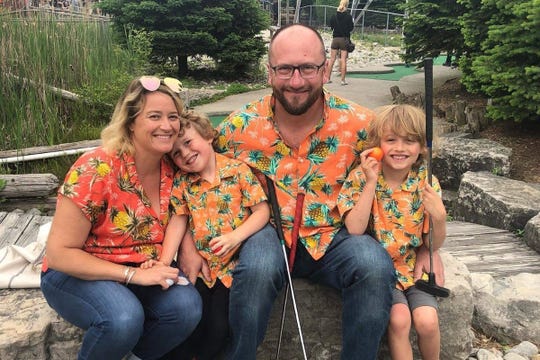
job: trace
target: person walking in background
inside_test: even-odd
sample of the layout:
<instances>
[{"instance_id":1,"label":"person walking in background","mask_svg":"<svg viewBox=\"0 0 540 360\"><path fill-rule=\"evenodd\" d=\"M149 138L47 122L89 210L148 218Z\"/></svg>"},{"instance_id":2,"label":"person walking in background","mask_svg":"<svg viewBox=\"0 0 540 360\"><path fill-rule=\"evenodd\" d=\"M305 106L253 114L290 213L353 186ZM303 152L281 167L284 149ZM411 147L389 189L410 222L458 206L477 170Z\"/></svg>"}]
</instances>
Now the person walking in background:
<instances>
[{"instance_id":1,"label":"person walking in background","mask_svg":"<svg viewBox=\"0 0 540 360\"><path fill-rule=\"evenodd\" d=\"M276 186L276 196L281 212L272 216L281 216L286 245L295 258L290 260L293 277L304 278L339 290L343 298L342 334L343 344L341 358L347 360L360 358L370 360L376 359L380 340L387 327L395 278L391 259L386 251L370 236L350 235L344 227L336 205L338 193L349 171L353 168L364 145L367 126L374 116L372 111L327 92L322 88L328 77L325 47L320 34L311 27L299 23L278 29L271 39L268 56L268 81L274 92L247 105L224 120L218 127L217 151L246 162L252 169L272 179ZM263 235L245 242L239 252L238 264L233 272L229 312L231 339L227 358L233 360L256 360L257 346L263 341L273 303L287 278L281 244L274 229L269 229ZM178 262L186 274L198 274L201 270L201 263L192 250L185 248L183 240ZM302 215L295 217L297 207ZM293 235L293 228L298 230L298 236Z\"/></svg>"},{"instance_id":2,"label":"person walking in background","mask_svg":"<svg viewBox=\"0 0 540 360\"><path fill-rule=\"evenodd\" d=\"M56 210L48 237L41 279L41 289L48 304L70 323L86 330L79 353L78 359L121 359L128 355L127 359L157 359L185 340L193 331L201 319L202 301L194 286L174 284L179 275L178 267L161 264L143 270L139 266L146 261L157 258L161 252L166 227L170 218L169 207L174 171L172 165L166 156L171 150L178 135L181 115L185 110L179 95L180 83L177 79L144 76L132 81L118 102L109 124L101 133L102 146L83 154L72 166L59 190Z\"/></svg>"},{"instance_id":3,"label":"person walking in background","mask_svg":"<svg viewBox=\"0 0 540 360\"><path fill-rule=\"evenodd\" d=\"M346 40L350 38L350 34L354 27L352 16L347 11L349 0L341 0L335 15L332 16L330 20L330 26L333 31L331 47L331 53L328 68L328 83L332 83L331 78L333 67L339 52L340 59L339 65L341 77L341 85L346 85L348 84L345 79L347 70L347 62L348 52L346 48Z\"/></svg>"},{"instance_id":4,"label":"person walking in background","mask_svg":"<svg viewBox=\"0 0 540 360\"><path fill-rule=\"evenodd\" d=\"M203 313L201 321L191 336L181 345L162 358L162 360L213 360L219 357L229 335L228 317L229 297L229 289L233 281L233 273L237 260L237 251L243 243L269 223L270 211L263 188L248 166L244 163L214 152L212 145L217 136L217 132L207 118L189 110L181 119L180 132L171 152L170 156L179 169L174 179L171 200L171 206L174 212L166 232L162 255L159 260L165 265L169 265L175 257L181 241L188 241L196 248L204 263L195 285L203 300ZM151 260L142 267L155 266L155 260ZM184 238L188 228L188 236Z\"/></svg>"},{"instance_id":5,"label":"person walking in background","mask_svg":"<svg viewBox=\"0 0 540 360\"><path fill-rule=\"evenodd\" d=\"M378 160L370 155L373 149L364 150L360 156L361 164L348 177L343 186L338 199L338 206L348 230L351 234L363 234L367 231L379 241L392 257L398 282L393 292L393 303L388 330L388 342L392 360L413 360L413 355L409 335L412 322L417 333L419 349L423 360L438 360L440 352L440 335L437 311L437 301L435 297L416 288L415 282L420 276L415 270L417 250L422 247L427 249L429 245L430 217L432 222L432 236L433 250L437 251L441 247L446 235L446 212L442 199L439 181L433 177L431 187L428 181L428 171L424 160L427 149L424 112L419 108L409 105L390 105L375 109L377 116L368 129L368 146L376 146L382 149L382 159Z\"/></svg>"}]
</instances>

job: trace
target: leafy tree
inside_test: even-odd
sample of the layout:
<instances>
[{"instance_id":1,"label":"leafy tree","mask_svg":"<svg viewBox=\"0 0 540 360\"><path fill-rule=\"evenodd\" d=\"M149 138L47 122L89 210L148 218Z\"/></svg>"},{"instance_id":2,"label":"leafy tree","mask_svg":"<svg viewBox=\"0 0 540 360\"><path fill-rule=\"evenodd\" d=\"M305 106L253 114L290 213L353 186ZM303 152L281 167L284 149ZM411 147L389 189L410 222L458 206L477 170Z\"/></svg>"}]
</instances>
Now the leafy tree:
<instances>
[{"instance_id":1,"label":"leafy tree","mask_svg":"<svg viewBox=\"0 0 540 360\"><path fill-rule=\"evenodd\" d=\"M454 0L410 0L402 7L407 15L403 20L405 53L404 58L405 62L413 62L426 57L437 57L444 51L449 55L454 54L458 57L462 51L463 38L461 34L458 17L463 11L463 7ZM450 58L446 60L449 62Z\"/></svg>"},{"instance_id":2,"label":"leafy tree","mask_svg":"<svg viewBox=\"0 0 540 360\"><path fill-rule=\"evenodd\" d=\"M474 93L481 93L481 84L480 80L473 70L472 65L473 59L482 54L482 44L487 37L488 29L488 24L491 18L495 16L498 12L494 6L486 3L482 4L482 0L458 0L460 4L464 7L464 12L460 18L461 30L464 40L463 56L459 60L459 67L463 74L461 82L464 84L468 91Z\"/></svg>"},{"instance_id":3,"label":"leafy tree","mask_svg":"<svg viewBox=\"0 0 540 360\"><path fill-rule=\"evenodd\" d=\"M103 0L100 5L104 12L111 14L116 27L120 31L129 28L145 31L151 35L153 60L164 63L173 59L177 64L179 78L188 73L188 57L206 55L214 59L218 70L226 77L246 75L256 65L266 50L264 42L260 35L261 31L268 27L270 20L267 13L262 10L258 0L138 0Z\"/></svg>"},{"instance_id":4,"label":"leafy tree","mask_svg":"<svg viewBox=\"0 0 540 360\"><path fill-rule=\"evenodd\" d=\"M483 3L487 8L496 10L487 22L487 36L481 43L481 53L471 59L471 69L473 74L473 80L480 84L481 91L492 99L492 104L488 109L488 116L494 119L512 119L516 121L529 120L538 121L540 117L540 45L540 0L517 1L499 0L484 0ZM469 82L469 86L474 83Z\"/></svg>"}]
</instances>

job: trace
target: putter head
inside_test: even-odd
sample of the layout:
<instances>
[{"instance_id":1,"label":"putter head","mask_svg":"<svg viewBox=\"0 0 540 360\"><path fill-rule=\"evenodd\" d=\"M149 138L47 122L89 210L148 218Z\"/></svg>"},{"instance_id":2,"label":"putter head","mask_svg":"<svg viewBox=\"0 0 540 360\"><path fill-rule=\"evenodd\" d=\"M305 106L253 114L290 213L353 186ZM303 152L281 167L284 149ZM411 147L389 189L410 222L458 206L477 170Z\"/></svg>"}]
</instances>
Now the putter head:
<instances>
[{"instance_id":1,"label":"putter head","mask_svg":"<svg viewBox=\"0 0 540 360\"><path fill-rule=\"evenodd\" d=\"M424 280L417 280L415 284L418 289L434 296L439 297L445 298L449 296L450 292L447 288L441 287L436 284L435 279L435 274L431 273L428 281Z\"/></svg>"}]
</instances>

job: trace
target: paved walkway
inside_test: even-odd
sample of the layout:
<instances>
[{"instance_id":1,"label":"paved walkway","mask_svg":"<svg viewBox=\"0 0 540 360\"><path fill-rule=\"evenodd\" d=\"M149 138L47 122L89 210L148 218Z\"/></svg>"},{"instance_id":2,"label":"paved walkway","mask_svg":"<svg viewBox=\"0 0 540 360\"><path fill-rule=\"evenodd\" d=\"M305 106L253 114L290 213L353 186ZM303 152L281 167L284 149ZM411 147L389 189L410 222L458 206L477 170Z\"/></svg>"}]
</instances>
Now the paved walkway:
<instances>
[{"instance_id":1,"label":"paved walkway","mask_svg":"<svg viewBox=\"0 0 540 360\"><path fill-rule=\"evenodd\" d=\"M425 82L423 73L405 76L399 81L380 80L348 77L347 81L350 85L342 86L339 82L337 76L333 76L335 81L330 84L326 84L326 88L343 98L351 100L361 105L371 108L384 105L391 104L392 100L390 89L392 86L397 85L402 93L409 94L424 92ZM254 100L259 98L271 92L270 88L264 89L240 94L229 96L211 104L207 104L195 107L195 110L205 113L209 116L227 114ZM433 70L434 80L433 82L434 90L450 79L458 78L462 75L459 70L439 65L434 65ZM363 72L374 71L380 71L381 67L371 69L367 68L362 68ZM350 69L357 72L360 70Z\"/></svg>"}]
</instances>

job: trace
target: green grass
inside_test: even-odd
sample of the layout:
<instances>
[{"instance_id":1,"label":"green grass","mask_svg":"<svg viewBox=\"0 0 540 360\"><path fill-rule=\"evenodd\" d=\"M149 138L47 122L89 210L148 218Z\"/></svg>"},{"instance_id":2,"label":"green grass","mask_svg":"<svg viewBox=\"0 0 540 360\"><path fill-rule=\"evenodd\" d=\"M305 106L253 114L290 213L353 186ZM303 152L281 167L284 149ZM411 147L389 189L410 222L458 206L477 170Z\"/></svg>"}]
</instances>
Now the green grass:
<instances>
[{"instance_id":1,"label":"green grass","mask_svg":"<svg viewBox=\"0 0 540 360\"><path fill-rule=\"evenodd\" d=\"M0 131L3 135L0 150L8 150L51 145L98 138L101 130L108 122L114 105L131 79L145 71L147 64L141 50L129 45L133 42L141 43L144 34L132 34L127 30L127 48L119 46L111 23L99 21L60 21L51 14L30 13L25 15L15 14L3 14L0 18ZM73 158L57 158L44 161L34 161L0 166L0 173L35 173L50 172L62 179ZM72 93L75 97L61 96L61 91Z\"/></svg>"},{"instance_id":2,"label":"green grass","mask_svg":"<svg viewBox=\"0 0 540 360\"><path fill-rule=\"evenodd\" d=\"M395 81L399 81L402 77L419 73L419 71L416 66L412 65L406 66L408 65L401 64L399 65L388 66L394 70L394 71L390 73L376 74L378 73L348 73L346 77L357 78L363 78L385 80ZM442 65L446 59L446 55L437 57L433 60L434 65Z\"/></svg>"},{"instance_id":3,"label":"green grass","mask_svg":"<svg viewBox=\"0 0 540 360\"><path fill-rule=\"evenodd\" d=\"M209 116L209 118L214 127L215 127L222 121L226 118L228 114L223 114L225 115L215 115Z\"/></svg>"}]
</instances>

